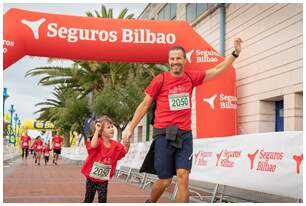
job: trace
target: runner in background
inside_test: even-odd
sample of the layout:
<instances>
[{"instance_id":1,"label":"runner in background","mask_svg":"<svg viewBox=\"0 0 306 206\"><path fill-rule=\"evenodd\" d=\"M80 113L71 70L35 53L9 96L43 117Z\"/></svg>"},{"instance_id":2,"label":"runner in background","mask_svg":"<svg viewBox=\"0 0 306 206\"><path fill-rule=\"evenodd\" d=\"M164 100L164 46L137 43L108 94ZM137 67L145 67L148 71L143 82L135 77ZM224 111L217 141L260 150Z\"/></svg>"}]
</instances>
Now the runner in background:
<instances>
[{"instance_id":1,"label":"runner in background","mask_svg":"<svg viewBox=\"0 0 306 206\"><path fill-rule=\"evenodd\" d=\"M53 135L52 141L53 157L53 162L56 166L57 164L58 158L61 153L61 147L63 142L63 138L61 137L59 133L59 129L58 128L57 133L54 137Z\"/></svg>"},{"instance_id":2,"label":"runner in background","mask_svg":"<svg viewBox=\"0 0 306 206\"><path fill-rule=\"evenodd\" d=\"M33 159L37 158L36 157L36 152L35 151L36 145L34 143L35 139L34 141L32 138L31 142L30 146L31 145L30 149L32 156L33 154Z\"/></svg>"},{"instance_id":3,"label":"runner in background","mask_svg":"<svg viewBox=\"0 0 306 206\"><path fill-rule=\"evenodd\" d=\"M44 157L45 163L46 166L49 160L50 154L50 152L51 150L49 144L47 143L45 143L43 147L43 148L42 152Z\"/></svg>"},{"instance_id":4,"label":"runner in background","mask_svg":"<svg viewBox=\"0 0 306 206\"><path fill-rule=\"evenodd\" d=\"M43 141L42 141L40 136L37 136L32 146L34 149L36 154L35 157L35 164L39 163L37 164L40 165L40 161L43 147Z\"/></svg>"},{"instance_id":5,"label":"runner in background","mask_svg":"<svg viewBox=\"0 0 306 206\"><path fill-rule=\"evenodd\" d=\"M28 136L27 131L26 129L24 133L20 138L20 142L22 150L22 160L25 160L23 159L27 160L29 147L31 139L31 138L32 137Z\"/></svg>"}]
</instances>

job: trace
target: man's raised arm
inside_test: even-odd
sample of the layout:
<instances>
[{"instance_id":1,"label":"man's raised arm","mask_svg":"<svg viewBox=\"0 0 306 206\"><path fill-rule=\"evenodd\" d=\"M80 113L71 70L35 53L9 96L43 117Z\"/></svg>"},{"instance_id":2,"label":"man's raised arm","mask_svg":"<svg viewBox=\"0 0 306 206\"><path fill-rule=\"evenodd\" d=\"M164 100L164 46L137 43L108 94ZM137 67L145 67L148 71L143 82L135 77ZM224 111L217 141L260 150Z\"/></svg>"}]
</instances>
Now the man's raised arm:
<instances>
[{"instance_id":1,"label":"man's raised arm","mask_svg":"<svg viewBox=\"0 0 306 206\"><path fill-rule=\"evenodd\" d=\"M205 80L204 78L203 82L213 78L221 73L233 63L234 61L239 55L241 51L241 44L242 40L239 38L238 38L234 40L234 47L235 49L233 53L227 57L226 58L225 60L217 65L211 69L207 70L206 71ZM236 54L236 58L235 56Z\"/></svg>"}]
</instances>

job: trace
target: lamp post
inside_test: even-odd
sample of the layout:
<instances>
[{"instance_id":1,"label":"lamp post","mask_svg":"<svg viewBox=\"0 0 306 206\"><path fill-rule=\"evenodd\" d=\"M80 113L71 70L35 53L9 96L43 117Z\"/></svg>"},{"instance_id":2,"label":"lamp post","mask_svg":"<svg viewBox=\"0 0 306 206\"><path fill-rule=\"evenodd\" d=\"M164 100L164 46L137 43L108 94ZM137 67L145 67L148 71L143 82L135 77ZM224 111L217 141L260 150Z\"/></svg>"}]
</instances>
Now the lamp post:
<instances>
[{"instance_id":1,"label":"lamp post","mask_svg":"<svg viewBox=\"0 0 306 206\"><path fill-rule=\"evenodd\" d=\"M6 130L5 117L4 113L5 115L5 103L6 99L10 96L9 95L7 91L7 88L3 88L3 136L5 139Z\"/></svg>"},{"instance_id":2,"label":"lamp post","mask_svg":"<svg viewBox=\"0 0 306 206\"><path fill-rule=\"evenodd\" d=\"M19 137L20 133L21 122L19 118L18 123L18 135Z\"/></svg>"},{"instance_id":3,"label":"lamp post","mask_svg":"<svg viewBox=\"0 0 306 206\"><path fill-rule=\"evenodd\" d=\"M19 119L18 115L17 114L16 112L15 115L14 119L15 123L15 131L14 135L15 133L14 138L15 136L14 141L14 147L16 145L17 133L17 123Z\"/></svg>"},{"instance_id":4,"label":"lamp post","mask_svg":"<svg viewBox=\"0 0 306 206\"><path fill-rule=\"evenodd\" d=\"M13 118L13 114L15 111L14 106L12 103L11 106L9 110L10 114L10 126L9 137L9 141L8 139L10 145L11 143L12 130Z\"/></svg>"}]
</instances>

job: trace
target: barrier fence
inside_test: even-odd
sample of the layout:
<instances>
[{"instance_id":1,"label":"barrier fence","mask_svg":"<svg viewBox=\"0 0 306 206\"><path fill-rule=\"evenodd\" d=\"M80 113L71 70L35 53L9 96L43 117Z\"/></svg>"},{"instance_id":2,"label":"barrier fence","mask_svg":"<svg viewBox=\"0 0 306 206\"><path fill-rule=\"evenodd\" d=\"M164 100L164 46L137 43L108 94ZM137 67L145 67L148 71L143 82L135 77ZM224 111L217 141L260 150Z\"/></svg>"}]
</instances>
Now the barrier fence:
<instances>
[{"instance_id":1,"label":"barrier fence","mask_svg":"<svg viewBox=\"0 0 306 206\"><path fill-rule=\"evenodd\" d=\"M302 143L303 131L293 131L291 132L282 132L251 134L234 136L223 138L195 139L193 143L194 148L193 157L193 165L190 177L191 180L207 182L216 184L216 186L221 185L225 185L250 190L299 199L303 199L303 147ZM131 144L129 153L118 164L118 168L126 168L131 168L130 172L139 170L151 143L150 141L143 143L137 143Z\"/></svg>"}]
</instances>

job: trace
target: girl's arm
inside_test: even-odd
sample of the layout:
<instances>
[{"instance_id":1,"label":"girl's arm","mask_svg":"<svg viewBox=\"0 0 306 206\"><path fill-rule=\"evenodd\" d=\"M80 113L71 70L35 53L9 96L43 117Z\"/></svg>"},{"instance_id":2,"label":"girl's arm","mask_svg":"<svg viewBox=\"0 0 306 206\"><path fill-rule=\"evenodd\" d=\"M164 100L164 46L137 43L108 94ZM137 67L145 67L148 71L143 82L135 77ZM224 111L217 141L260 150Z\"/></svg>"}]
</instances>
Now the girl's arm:
<instances>
[{"instance_id":1,"label":"girl's arm","mask_svg":"<svg viewBox=\"0 0 306 206\"><path fill-rule=\"evenodd\" d=\"M102 129L101 124L102 123L98 122L96 123L95 124L95 131L93 137L91 141L91 148L97 148L98 146L98 139L101 129Z\"/></svg>"}]
</instances>

